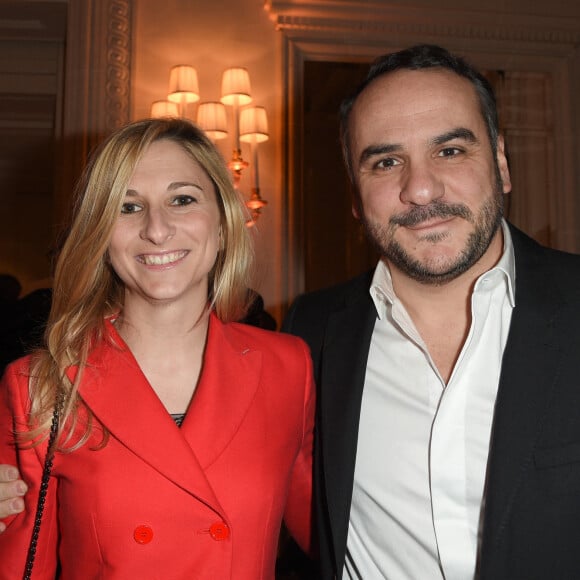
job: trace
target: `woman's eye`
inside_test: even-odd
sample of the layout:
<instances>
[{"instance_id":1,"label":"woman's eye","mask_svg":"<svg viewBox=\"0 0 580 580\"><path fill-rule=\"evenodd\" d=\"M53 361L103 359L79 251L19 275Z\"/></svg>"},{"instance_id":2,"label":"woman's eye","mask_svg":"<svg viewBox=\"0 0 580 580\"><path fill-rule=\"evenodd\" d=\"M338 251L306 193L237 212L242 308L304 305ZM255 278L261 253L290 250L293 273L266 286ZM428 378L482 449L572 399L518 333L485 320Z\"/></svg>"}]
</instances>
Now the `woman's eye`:
<instances>
[{"instance_id":1,"label":"woman's eye","mask_svg":"<svg viewBox=\"0 0 580 580\"><path fill-rule=\"evenodd\" d=\"M122 214L129 214L136 213L142 211L142 209L138 204L129 202L125 202L122 206L121 211Z\"/></svg>"},{"instance_id":2,"label":"woman's eye","mask_svg":"<svg viewBox=\"0 0 580 580\"><path fill-rule=\"evenodd\" d=\"M195 202L197 200L193 197L188 195L179 195L172 200L171 205L178 206L185 206L190 205L190 204Z\"/></svg>"}]
</instances>

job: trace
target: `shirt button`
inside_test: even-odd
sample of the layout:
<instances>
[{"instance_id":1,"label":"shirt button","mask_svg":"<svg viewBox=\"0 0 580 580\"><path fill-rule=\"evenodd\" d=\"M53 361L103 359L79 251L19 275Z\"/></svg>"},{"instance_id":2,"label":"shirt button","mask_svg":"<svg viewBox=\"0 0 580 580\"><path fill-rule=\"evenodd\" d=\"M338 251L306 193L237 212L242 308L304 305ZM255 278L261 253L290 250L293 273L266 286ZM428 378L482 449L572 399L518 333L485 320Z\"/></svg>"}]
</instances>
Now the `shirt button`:
<instances>
[{"instance_id":1,"label":"shirt button","mask_svg":"<svg viewBox=\"0 0 580 580\"><path fill-rule=\"evenodd\" d=\"M225 522L216 522L210 526L209 531L211 537L216 541L222 541L228 539L230 534L230 530Z\"/></svg>"},{"instance_id":2,"label":"shirt button","mask_svg":"<svg viewBox=\"0 0 580 580\"><path fill-rule=\"evenodd\" d=\"M140 525L135 528L133 536L135 541L140 544L147 544L152 541L153 535L153 530L148 526L144 525Z\"/></svg>"}]
</instances>

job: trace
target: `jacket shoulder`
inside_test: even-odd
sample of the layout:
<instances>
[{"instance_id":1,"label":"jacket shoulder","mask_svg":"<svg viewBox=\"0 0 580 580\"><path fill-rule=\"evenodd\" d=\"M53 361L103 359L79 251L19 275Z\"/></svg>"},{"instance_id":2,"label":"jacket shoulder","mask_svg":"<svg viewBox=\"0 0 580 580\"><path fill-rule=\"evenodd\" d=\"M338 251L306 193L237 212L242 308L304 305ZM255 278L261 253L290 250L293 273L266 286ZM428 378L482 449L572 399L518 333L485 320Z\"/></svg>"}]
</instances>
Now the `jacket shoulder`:
<instances>
[{"instance_id":1,"label":"jacket shoulder","mask_svg":"<svg viewBox=\"0 0 580 580\"><path fill-rule=\"evenodd\" d=\"M301 335L300 328L313 326L317 327L334 312L351 306L363 309L367 307L371 300L369 290L374 270L370 270L346 282L327 288L303 294L297 297L292 304L282 326L282 331Z\"/></svg>"},{"instance_id":2,"label":"jacket shoulder","mask_svg":"<svg viewBox=\"0 0 580 580\"><path fill-rule=\"evenodd\" d=\"M303 340L295 336L291 336L277 331L264 329L243 323L236 322L232 322L227 324L223 325L223 331L230 341L236 344L243 349L249 348L265 350L271 352L277 352L302 351L307 348Z\"/></svg>"},{"instance_id":3,"label":"jacket shoulder","mask_svg":"<svg viewBox=\"0 0 580 580\"><path fill-rule=\"evenodd\" d=\"M341 284L303 294L297 297L291 306L291 310L300 310L301 312L324 313L336 310L365 299L369 296L369 290L374 270L370 270Z\"/></svg>"},{"instance_id":4,"label":"jacket shoulder","mask_svg":"<svg viewBox=\"0 0 580 580\"><path fill-rule=\"evenodd\" d=\"M538 273L545 277L545 282L561 287L564 294L577 293L580 287L580 255L543 246L527 235L510 224L510 228L516 260L516 275L517 279L521 278L522 274L531 272Z\"/></svg>"}]
</instances>

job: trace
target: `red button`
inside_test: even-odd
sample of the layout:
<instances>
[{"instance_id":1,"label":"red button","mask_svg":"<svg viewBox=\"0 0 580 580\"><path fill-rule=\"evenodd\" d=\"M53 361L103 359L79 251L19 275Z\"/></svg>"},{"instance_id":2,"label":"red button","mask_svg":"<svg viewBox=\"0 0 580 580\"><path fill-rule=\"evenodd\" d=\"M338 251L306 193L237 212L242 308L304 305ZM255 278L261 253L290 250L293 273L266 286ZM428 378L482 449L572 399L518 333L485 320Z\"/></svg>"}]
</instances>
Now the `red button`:
<instances>
[{"instance_id":1,"label":"red button","mask_svg":"<svg viewBox=\"0 0 580 580\"><path fill-rule=\"evenodd\" d=\"M148 526L144 525L140 525L135 528L134 533L134 539L137 543L142 544L147 544L152 541L153 535L153 530Z\"/></svg>"},{"instance_id":2,"label":"red button","mask_svg":"<svg viewBox=\"0 0 580 580\"><path fill-rule=\"evenodd\" d=\"M222 541L228 539L230 534L230 531L226 523L222 522L216 522L210 526L209 531L210 535L214 540L218 541Z\"/></svg>"}]
</instances>

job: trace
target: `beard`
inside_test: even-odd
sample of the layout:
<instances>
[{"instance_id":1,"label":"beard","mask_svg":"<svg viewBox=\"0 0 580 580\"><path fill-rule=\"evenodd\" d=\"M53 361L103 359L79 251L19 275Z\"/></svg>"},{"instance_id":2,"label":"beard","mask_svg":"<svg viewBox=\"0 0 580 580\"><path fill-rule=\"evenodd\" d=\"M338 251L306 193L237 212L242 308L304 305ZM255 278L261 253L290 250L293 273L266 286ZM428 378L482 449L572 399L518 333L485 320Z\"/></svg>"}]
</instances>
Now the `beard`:
<instances>
[{"instance_id":1,"label":"beard","mask_svg":"<svg viewBox=\"0 0 580 580\"><path fill-rule=\"evenodd\" d=\"M379 253L381 257L386 259L407 276L423 284L440 285L453 280L468 270L484 255L500 226L503 215L503 188L499 171L496 171L496 179L494 192L485 202L476 215L465 204L450 204L436 200L425 206L414 206L408 212L392 215L387 226L369 222L361 211L362 221L368 237ZM459 255L444 261L435 259L420 261L412 257L399 242L395 240L395 232L399 226L415 226L433 218L446 218L448 217L458 217L471 223L474 227ZM448 237L445 233L426 234L421 241L435 245Z\"/></svg>"}]
</instances>

